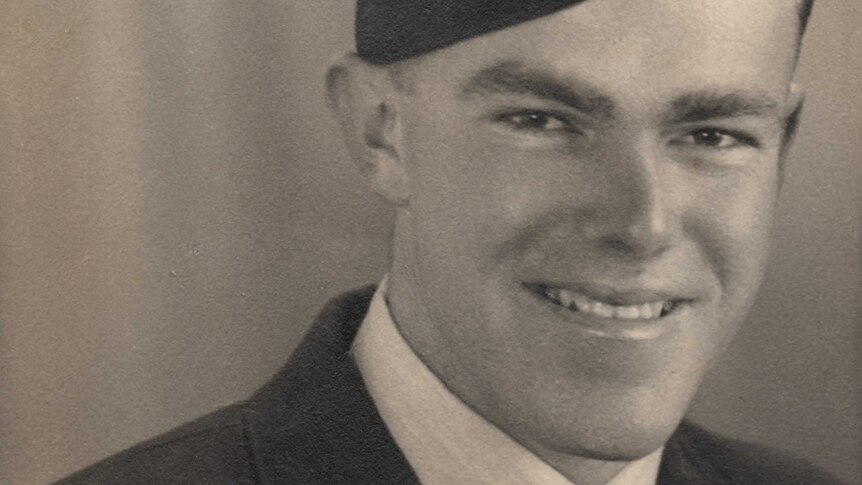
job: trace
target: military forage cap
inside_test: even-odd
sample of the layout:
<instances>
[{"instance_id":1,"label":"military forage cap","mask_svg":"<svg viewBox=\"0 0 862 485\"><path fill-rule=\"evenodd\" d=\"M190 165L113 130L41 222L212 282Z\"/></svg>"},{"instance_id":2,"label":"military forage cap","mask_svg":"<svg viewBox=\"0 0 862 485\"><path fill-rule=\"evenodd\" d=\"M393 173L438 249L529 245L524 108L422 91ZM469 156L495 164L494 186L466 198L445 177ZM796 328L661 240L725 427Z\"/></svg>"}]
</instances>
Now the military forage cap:
<instances>
[{"instance_id":1,"label":"military forage cap","mask_svg":"<svg viewBox=\"0 0 862 485\"><path fill-rule=\"evenodd\" d=\"M358 54L370 63L387 64L411 58L455 43L543 16L580 3L585 0L358 0L356 18L356 45Z\"/></svg>"}]
</instances>

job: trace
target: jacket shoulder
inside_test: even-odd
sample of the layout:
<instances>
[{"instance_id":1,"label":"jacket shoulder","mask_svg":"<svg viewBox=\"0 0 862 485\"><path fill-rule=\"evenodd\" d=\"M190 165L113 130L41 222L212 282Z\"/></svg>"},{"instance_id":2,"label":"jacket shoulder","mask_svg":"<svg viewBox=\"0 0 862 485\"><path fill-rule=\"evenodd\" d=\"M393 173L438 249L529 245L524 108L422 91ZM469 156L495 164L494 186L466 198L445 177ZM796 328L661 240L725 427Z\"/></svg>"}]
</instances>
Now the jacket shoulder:
<instances>
[{"instance_id":1,"label":"jacket shoulder","mask_svg":"<svg viewBox=\"0 0 862 485\"><path fill-rule=\"evenodd\" d=\"M692 423L684 423L673 440L673 445L681 450L690 466L702 473L714 478L710 483L744 484L757 485L776 484L801 485L842 485L840 481L825 471L805 461L778 450L712 433Z\"/></svg>"},{"instance_id":2,"label":"jacket shoulder","mask_svg":"<svg viewBox=\"0 0 862 485\"><path fill-rule=\"evenodd\" d=\"M166 433L136 445L57 482L57 485L121 484L125 485L162 484L253 484L257 481L247 436L246 416L249 410L241 403L224 408L185 424Z\"/></svg>"}]
</instances>

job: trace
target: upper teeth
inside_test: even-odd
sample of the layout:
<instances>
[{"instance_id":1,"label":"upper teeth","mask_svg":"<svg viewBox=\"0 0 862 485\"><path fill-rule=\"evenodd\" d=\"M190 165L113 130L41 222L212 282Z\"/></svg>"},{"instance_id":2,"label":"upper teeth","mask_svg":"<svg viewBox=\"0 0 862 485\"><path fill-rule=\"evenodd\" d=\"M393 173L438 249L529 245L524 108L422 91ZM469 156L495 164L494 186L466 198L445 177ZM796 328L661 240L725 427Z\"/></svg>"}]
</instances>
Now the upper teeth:
<instances>
[{"instance_id":1,"label":"upper teeth","mask_svg":"<svg viewBox=\"0 0 862 485\"><path fill-rule=\"evenodd\" d=\"M668 309L673 305L670 301L661 301L651 302L635 305L620 306L602 302L569 290L554 288L545 288L545 295L552 300L561 305L572 310L593 314L601 317L627 320L644 319L655 319L661 316L663 310Z\"/></svg>"}]
</instances>

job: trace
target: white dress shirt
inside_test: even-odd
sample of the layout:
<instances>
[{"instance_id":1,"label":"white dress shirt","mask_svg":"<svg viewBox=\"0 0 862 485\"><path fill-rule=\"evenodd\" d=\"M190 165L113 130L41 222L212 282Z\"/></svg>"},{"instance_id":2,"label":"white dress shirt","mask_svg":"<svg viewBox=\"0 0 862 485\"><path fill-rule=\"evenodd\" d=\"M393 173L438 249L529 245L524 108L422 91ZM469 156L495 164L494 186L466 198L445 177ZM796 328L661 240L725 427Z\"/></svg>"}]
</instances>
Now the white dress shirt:
<instances>
[{"instance_id":1,"label":"white dress shirt","mask_svg":"<svg viewBox=\"0 0 862 485\"><path fill-rule=\"evenodd\" d=\"M385 300L386 282L385 278L374 296L353 344L352 351L370 394L384 422L423 485L575 485L555 469L470 408L443 385L415 354L401 335L392 317ZM662 449L628 465L607 485L655 485Z\"/></svg>"}]
</instances>

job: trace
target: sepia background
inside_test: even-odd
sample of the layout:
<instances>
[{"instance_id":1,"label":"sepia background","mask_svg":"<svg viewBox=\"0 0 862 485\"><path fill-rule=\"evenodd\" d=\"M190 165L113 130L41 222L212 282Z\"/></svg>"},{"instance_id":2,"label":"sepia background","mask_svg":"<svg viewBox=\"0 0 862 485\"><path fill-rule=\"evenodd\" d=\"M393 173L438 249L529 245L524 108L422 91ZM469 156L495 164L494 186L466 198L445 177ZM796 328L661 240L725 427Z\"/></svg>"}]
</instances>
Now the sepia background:
<instances>
[{"instance_id":1,"label":"sepia background","mask_svg":"<svg viewBox=\"0 0 862 485\"><path fill-rule=\"evenodd\" d=\"M217 407L248 396L282 364L323 302L340 291L378 280L385 268L391 212L362 186L326 114L321 85L326 62L352 45L352 2L345 0L282 0L243 2L223 0L6 0L0 16L0 484L42 484ZM862 300L862 256L860 252L860 176L862 165L862 5L856 0L819 0L809 31L800 72L810 94L779 208L773 257L759 302L734 347L709 378L692 409L692 417L717 431L790 450L834 472L849 483L862 484L862 410L860 406L860 304Z\"/></svg>"}]
</instances>

